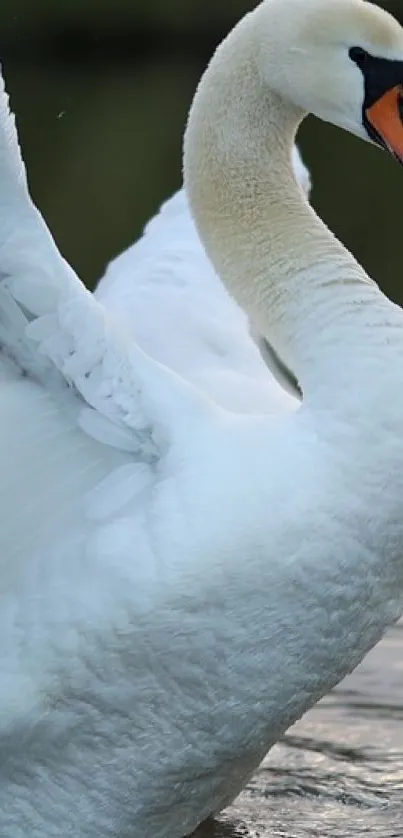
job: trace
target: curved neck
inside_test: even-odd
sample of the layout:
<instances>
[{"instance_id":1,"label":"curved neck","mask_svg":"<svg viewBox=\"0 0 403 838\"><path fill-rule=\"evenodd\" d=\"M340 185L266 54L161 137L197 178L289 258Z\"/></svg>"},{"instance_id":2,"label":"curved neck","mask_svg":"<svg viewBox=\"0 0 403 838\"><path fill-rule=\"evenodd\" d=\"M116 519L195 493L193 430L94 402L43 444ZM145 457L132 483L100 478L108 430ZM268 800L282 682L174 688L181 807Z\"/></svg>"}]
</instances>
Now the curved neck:
<instances>
[{"instance_id":1,"label":"curved neck","mask_svg":"<svg viewBox=\"0 0 403 838\"><path fill-rule=\"evenodd\" d=\"M191 110L185 139L184 158L185 183L192 212L203 243L218 273L231 294L249 315L257 328L272 344L281 359L293 372L306 390L314 374L316 387L320 376L328 381L334 371L334 346L338 346L339 364L343 366L342 350L350 357L353 346L360 345L360 358L365 357L365 340L370 345L384 343L384 330L396 317L396 309L381 293L350 254L318 218L306 200L295 178L291 163L292 147L297 129L305 113L267 88L260 77L258 60L259 8L240 22L216 53L199 87Z\"/></svg>"}]
</instances>

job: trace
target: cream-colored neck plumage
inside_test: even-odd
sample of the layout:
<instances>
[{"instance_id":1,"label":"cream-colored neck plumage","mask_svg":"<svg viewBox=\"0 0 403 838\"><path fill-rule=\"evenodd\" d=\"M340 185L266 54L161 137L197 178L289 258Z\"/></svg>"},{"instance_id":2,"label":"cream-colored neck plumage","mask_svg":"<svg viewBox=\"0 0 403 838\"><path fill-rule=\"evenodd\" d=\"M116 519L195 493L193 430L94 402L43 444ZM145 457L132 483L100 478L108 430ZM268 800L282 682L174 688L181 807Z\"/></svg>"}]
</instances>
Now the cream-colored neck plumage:
<instances>
[{"instance_id":1,"label":"cream-colored neck plumage","mask_svg":"<svg viewBox=\"0 0 403 838\"><path fill-rule=\"evenodd\" d=\"M291 164L291 150L296 132L305 112L269 89L262 80L259 65L259 8L240 22L218 50L200 84L190 114L185 140L184 166L185 182L192 213L207 252L228 289L305 387L311 370L317 373L320 365L324 376L330 375L326 349L338 343L348 352L361 341L366 322L371 324L372 340L376 323L382 328L390 318L393 308L351 255L318 218L306 200L294 176Z\"/></svg>"}]
</instances>

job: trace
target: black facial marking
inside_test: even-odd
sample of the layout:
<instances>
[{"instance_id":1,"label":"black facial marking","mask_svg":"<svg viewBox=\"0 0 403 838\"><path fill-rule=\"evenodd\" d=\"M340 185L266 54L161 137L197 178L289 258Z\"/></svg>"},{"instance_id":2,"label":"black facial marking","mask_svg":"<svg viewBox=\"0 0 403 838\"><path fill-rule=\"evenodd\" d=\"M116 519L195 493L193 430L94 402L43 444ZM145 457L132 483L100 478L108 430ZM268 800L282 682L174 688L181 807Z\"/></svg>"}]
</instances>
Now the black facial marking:
<instances>
[{"instance_id":1,"label":"black facial marking","mask_svg":"<svg viewBox=\"0 0 403 838\"><path fill-rule=\"evenodd\" d=\"M399 102L399 111L403 126L403 61L396 61L373 56L360 47L352 47L349 52L350 58L361 70L364 78L365 92L363 107L363 124L370 138L382 148L386 148L385 142L367 118L366 112L387 92L398 85L402 85L402 95Z\"/></svg>"},{"instance_id":2,"label":"black facial marking","mask_svg":"<svg viewBox=\"0 0 403 838\"><path fill-rule=\"evenodd\" d=\"M362 47L358 47L351 48L349 53L352 60L356 63L361 67L365 64L370 56Z\"/></svg>"}]
</instances>

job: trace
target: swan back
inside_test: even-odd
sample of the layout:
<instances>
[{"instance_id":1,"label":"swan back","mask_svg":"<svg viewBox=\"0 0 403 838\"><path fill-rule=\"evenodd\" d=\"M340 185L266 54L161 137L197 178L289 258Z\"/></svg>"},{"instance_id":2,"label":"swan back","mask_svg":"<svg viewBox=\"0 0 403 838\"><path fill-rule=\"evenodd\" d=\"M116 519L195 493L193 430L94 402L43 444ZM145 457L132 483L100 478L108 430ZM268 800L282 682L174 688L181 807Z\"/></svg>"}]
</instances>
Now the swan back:
<instances>
[{"instance_id":1,"label":"swan back","mask_svg":"<svg viewBox=\"0 0 403 838\"><path fill-rule=\"evenodd\" d=\"M125 323L126 329L146 352L190 381L216 403L235 412L262 412L276 415L295 409L298 403L294 398L290 399L262 362L262 356L282 386L284 380L252 325L248 326L248 318L222 284L205 252L192 219L185 191L181 190L164 205L154 219L147 226L142 238L110 263L94 294ZM305 196L309 197L311 186L310 174L294 144L292 151L292 165ZM292 387L292 396L298 395Z\"/></svg>"}]
</instances>

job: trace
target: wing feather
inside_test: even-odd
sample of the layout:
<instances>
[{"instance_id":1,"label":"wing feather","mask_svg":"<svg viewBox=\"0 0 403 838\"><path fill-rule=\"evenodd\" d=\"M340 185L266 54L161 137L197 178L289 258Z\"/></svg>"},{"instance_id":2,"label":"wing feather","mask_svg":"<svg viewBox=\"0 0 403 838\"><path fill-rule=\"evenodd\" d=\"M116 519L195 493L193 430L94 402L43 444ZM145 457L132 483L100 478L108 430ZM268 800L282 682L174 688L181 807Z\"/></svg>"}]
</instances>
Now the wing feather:
<instances>
[{"instance_id":1,"label":"wing feather","mask_svg":"<svg viewBox=\"0 0 403 838\"><path fill-rule=\"evenodd\" d=\"M30 197L13 116L10 112L4 81L0 79L0 161L1 183L0 212L0 342L3 357L11 358L20 372L53 391L69 391L77 406L77 421L85 432L114 446L134 452L148 460L158 458L159 451L154 432L154 423L158 422L158 440L162 439L161 429L168 420L160 404L147 395L147 379L156 379L166 381L167 392L172 385L172 413L175 414L175 393L184 392L169 371L160 366L153 371L153 364L125 333L118 316L112 316L98 300L87 290L60 253L44 221Z\"/></svg>"}]
</instances>

